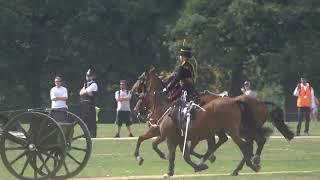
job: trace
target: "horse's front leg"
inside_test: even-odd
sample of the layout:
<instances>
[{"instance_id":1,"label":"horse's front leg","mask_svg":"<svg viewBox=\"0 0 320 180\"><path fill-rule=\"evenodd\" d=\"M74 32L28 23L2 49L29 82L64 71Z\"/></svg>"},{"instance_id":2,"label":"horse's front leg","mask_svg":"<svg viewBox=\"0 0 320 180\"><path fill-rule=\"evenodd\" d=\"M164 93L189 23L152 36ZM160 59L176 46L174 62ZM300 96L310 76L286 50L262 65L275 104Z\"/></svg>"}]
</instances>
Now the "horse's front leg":
<instances>
[{"instance_id":1,"label":"horse's front leg","mask_svg":"<svg viewBox=\"0 0 320 180\"><path fill-rule=\"evenodd\" d=\"M170 177L174 175L175 161L177 142L175 138L168 138L167 140L167 144L169 152L168 156L169 164L168 170L166 174L163 175L164 178L166 178Z\"/></svg>"},{"instance_id":2,"label":"horse's front leg","mask_svg":"<svg viewBox=\"0 0 320 180\"><path fill-rule=\"evenodd\" d=\"M166 157L164 153L158 148L158 145L166 139L164 138L160 136L161 137L157 137L157 138L154 142L153 140L152 146L154 150L158 154L160 158L165 159L166 159Z\"/></svg>"},{"instance_id":3,"label":"horse's front leg","mask_svg":"<svg viewBox=\"0 0 320 180\"><path fill-rule=\"evenodd\" d=\"M212 154L208 157L210 158L208 158L211 163L213 163L216 159L215 155L214 154L215 151L223 144L228 140L228 138L225 132L223 131L219 131L217 134L219 139L218 142L217 142L212 150ZM211 137L214 138L215 138L215 136ZM208 141L208 145L209 147L209 143Z\"/></svg>"},{"instance_id":4,"label":"horse's front leg","mask_svg":"<svg viewBox=\"0 0 320 180\"><path fill-rule=\"evenodd\" d=\"M144 160L140 155L139 150L140 150L140 146L142 142L153 137L159 136L160 135L159 132L159 128L157 127L152 127L143 135L139 136L136 146L135 152L134 155L136 159L137 160L139 165L142 165Z\"/></svg>"},{"instance_id":5,"label":"horse's front leg","mask_svg":"<svg viewBox=\"0 0 320 180\"><path fill-rule=\"evenodd\" d=\"M198 158L199 159L203 158L204 155L198 153L194 151L195 147L198 145L199 141L192 141L190 145L190 154ZM182 148L181 151L182 153Z\"/></svg>"}]
</instances>

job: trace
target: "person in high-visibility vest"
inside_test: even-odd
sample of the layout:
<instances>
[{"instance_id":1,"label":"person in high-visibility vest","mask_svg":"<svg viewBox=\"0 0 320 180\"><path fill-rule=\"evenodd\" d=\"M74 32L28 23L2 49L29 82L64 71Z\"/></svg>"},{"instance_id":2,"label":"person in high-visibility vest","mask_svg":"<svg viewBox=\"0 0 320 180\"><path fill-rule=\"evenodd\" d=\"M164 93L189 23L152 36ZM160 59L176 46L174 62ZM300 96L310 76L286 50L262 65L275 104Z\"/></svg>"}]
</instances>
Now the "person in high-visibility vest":
<instances>
[{"instance_id":1,"label":"person in high-visibility vest","mask_svg":"<svg viewBox=\"0 0 320 180\"><path fill-rule=\"evenodd\" d=\"M306 120L305 125L304 135L309 135L309 130L310 114L311 108L315 107L314 98L314 91L313 89L307 81L307 79L303 77L301 77L300 81L294 91L293 95L297 97L297 105L296 103L298 110L298 122L296 134L298 137L300 134L301 125L302 121L304 115Z\"/></svg>"}]
</instances>

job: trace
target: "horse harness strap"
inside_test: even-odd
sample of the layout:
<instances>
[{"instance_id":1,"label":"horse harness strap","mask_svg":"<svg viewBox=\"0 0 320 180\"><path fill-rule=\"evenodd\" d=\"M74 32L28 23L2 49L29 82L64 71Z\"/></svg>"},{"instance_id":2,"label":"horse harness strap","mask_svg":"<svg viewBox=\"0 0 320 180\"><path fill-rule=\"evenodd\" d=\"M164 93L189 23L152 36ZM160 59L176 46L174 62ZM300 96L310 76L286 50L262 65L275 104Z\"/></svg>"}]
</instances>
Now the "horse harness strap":
<instances>
[{"instance_id":1,"label":"horse harness strap","mask_svg":"<svg viewBox=\"0 0 320 180\"><path fill-rule=\"evenodd\" d=\"M157 121L157 124L152 124L150 120L153 120L151 119L147 122L153 127L158 127L160 123L165 116L165 115L169 114L168 113L172 108L173 107L169 107Z\"/></svg>"}]
</instances>

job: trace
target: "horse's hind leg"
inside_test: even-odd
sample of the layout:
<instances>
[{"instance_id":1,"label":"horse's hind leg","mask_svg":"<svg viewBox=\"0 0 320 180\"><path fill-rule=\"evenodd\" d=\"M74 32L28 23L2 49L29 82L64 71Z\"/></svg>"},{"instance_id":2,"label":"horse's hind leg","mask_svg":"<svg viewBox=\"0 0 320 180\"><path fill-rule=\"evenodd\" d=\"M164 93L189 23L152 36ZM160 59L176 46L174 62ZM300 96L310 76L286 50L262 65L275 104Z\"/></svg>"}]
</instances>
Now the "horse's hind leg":
<instances>
[{"instance_id":1,"label":"horse's hind leg","mask_svg":"<svg viewBox=\"0 0 320 180\"><path fill-rule=\"evenodd\" d=\"M165 155L158 147L159 144L165 140L165 138L161 137L157 137L157 138L156 140L152 142L152 146L154 150L155 152L156 150L156 153L161 157L159 158L166 159Z\"/></svg>"},{"instance_id":2,"label":"horse's hind leg","mask_svg":"<svg viewBox=\"0 0 320 180\"><path fill-rule=\"evenodd\" d=\"M253 163L257 165L260 165L260 157L265 144L267 139L265 139L267 138L261 135L257 135L257 137L255 138L257 145L257 149L255 154L253 158L252 159Z\"/></svg>"},{"instance_id":3,"label":"horse's hind leg","mask_svg":"<svg viewBox=\"0 0 320 180\"><path fill-rule=\"evenodd\" d=\"M200 164L198 165L194 163L191 159L190 154L190 150L187 144L186 143L185 151L183 157L186 163L190 165L193 169L194 167L194 171L197 172L208 169L208 166L205 164ZM182 141L178 141L180 142L179 144L181 150L183 147L183 143Z\"/></svg>"},{"instance_id":4,"label":"horse's hind leg","mask_svg":"<svg viewBox=\"0 0 320 180\"><path fill-rule=\"evenodd\" d=\"M231 175L234 176L236 176L240 173L238 172L242 170L244 165L246 162L246 160L244 156L241 161L239 163L236 168L232 173ZM251 145L252 148L251 151L249 150L251 152L253 152L253 141L249 142L246 142L248 147L249 146ZM258 170L260 167L257 166Z\"/></svg>"},{"instance_id":5,"label":"horse's hind leg","mask_svg":"<svg viewBox=\"0 0 320 180\"><path fill-rule=\"evenodd\" d=\"M241 161L238 166L233 172L232 175L238 175L238 172L242 169L243 163L245 162L247 166L251 168L253 171L258 172L260 169L260 167L256 165L251 162L251 158L253 154L253 141L252 139L248 139L246 142L242 141L242 139L237 134L229 133L232 138L236 144L237 144L241 151L243 155L243 160ZM244 160L244 162L242 162L243 161Z\"/></svg>"},{"instance_id":6,"label":"horse's hind leg","mask_svg":"<svg viewBox=\"0 0 320 180\"><path fill-rule=\"evenodd\" d=\"M214 152L223 144L229 139L224 131L219 131L217 134L219 139L217 143L217 145L216 143L211 151L210 150L211 154L210 153L209 157L204 158L205 155L203 155L199 154L194 151L195 146L200 142L194 141L191 142L190 150L190 154L195 156L196 157L200 159L203 158L202 162L205 162L208 158L212 164L216 159ZM207 139L208 149L209 149L210 144L210 140ZM215 138L214 134L211 138Z\"/></svg>"},{"instance_id":7,"label":"horse's hind leg","mask_svg":"<svg viewBox=\"0 0 320 180\"><path fill-rule=\"evenodd\" d=\"M136 159L137 160L139 165L142 165L144 160L140 155L139 152L140 146L142 142L153 137L159 136L159 131L158 127L151 127L144 135L140 136L139 137L137 142L135 151L134 155Z\"/></svg>"},{"instance_id":8,"label":"horse's hind leg","mask_svg":"<svg viewBox=\"0 0 320 180\"><path fill-rule=\"evenodd\" d=\"M246 162L244 156L237 166L237 168L233 171L231 175L234 176L238 176L239 175L239 171L242 170L243 167L245 163Z\"/></svg>"}]
</instances>

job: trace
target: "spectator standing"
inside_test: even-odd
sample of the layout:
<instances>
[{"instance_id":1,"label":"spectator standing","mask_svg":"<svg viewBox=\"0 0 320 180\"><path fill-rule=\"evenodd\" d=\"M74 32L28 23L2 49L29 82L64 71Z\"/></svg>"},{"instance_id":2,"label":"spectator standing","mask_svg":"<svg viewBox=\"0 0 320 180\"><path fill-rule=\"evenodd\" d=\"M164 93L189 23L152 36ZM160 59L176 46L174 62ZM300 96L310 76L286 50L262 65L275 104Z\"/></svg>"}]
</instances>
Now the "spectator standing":
<instances>
[{"instance_id":1,"label":"spectator standing","mask_svg":"<svg viewBox=\"0 0 320 180\"><path fill-rule=\"evenodd\" d=\"M83 87L80 91L79 93L80 97L80 116L86 124L90 132L92 138L95 138L96 136L97 127L96 122L96 108L95 110L96 104L96 97L98 90L98 86L96 82L94 81L96 76L94 71L91 69L89 69L86 74L86 82L85 82Z\"/></svg>"},{"instance_id":2,"label":"spectator standing","mask_svg":"<svg viewBox=\"0 0 320 180\"><path fill-rule=\"evenodd\" d=\"M51 116L56 120L61 122L65 121L65 111L67 111L68 107L66 103L66 102L68 98L68 92L66 88L62 86L62 79L60 76L56 76L58 77L55 77L54 82L55 86L50 90L50 98L52 102L51 105Z\"/></svg>"},{"instance_id":3,"label":"spectator standing","mask_svg":"<svg viewBox=\"0 0 320 180\"><path fill-rule=\"evenodd\" d=\"M252 90L251 83L249 81L245 81L242 88L241 87L241 91L243 92L243 94L256 98L257 98L257 94L256 91Z\"/></svg>"},{"instance_id":4,"label":"spectator standing","mask_svg":"<svg viewBox=\"0 0 320 180\"><path fill-rule=\"evenodd\" d=\"M297 102L298 120L296 135L298 136L300 135L301 125L303 117L304 115L306 120L305 123L305 128L304 133L305 135L309 135L309 134L310 112L312 108L315 108L314 91L313 89L307 81L307 79L301 76L300 81L294 91L293 95L297 97Z\"/></svg>"},{"instance_id":5,"label":"spectator standing","mask_svg":"<svg viewBox=\"0 0 320 180\"><path fill-rule=\"evenodd\" d=\"M310 119L316 121L318 120L318 111L319 101L317 97L315 95L314 97L314 103L315 107L312 108L310 115Z\"/></svg>"},{"instance_id":6,"label":"spectator standing","mask_svg":"<svg viewBox=\"0 0 320 180\"><path fill-rule=\"evenodd\" d=\"M127 85L125 80L121 80L120 83L120 90L116 91L115 94L115 98L117 102L117 108L116 123L118 127L118 130L115 136L113 137L118 138L119 138L121 129L123 123L125 123L129 133L129 137L133 137L133 135L131 129L132 122L130 105L131 93L131 92L127 90Z\"/></svg>"}]
</instances>

